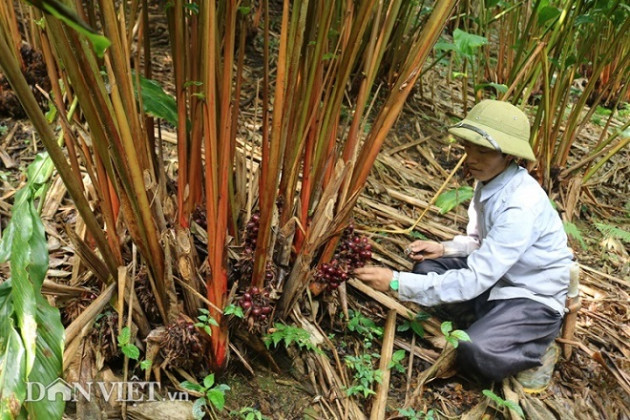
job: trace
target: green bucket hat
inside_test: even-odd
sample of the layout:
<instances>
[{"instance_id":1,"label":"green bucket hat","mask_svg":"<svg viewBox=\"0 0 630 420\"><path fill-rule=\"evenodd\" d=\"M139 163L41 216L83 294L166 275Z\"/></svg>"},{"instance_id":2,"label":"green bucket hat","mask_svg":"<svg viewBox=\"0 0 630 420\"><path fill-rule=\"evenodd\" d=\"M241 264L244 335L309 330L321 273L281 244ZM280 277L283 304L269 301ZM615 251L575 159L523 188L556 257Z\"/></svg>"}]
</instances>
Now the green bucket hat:
<instances>
[{"instance_id":1,"label":"green bucket hat","mask_svg":"<svg viewBox=\"0 0 630 420\"><path fill-rule=\"evenodd\" d=\"M511 155L529 160L537 161L529 142L530 132L530 123L525 113L510 103L497 100L483 100L472 108L465 119L448 129L449 133L472 143L486 147Z\"/></svg>"}]
</instances>

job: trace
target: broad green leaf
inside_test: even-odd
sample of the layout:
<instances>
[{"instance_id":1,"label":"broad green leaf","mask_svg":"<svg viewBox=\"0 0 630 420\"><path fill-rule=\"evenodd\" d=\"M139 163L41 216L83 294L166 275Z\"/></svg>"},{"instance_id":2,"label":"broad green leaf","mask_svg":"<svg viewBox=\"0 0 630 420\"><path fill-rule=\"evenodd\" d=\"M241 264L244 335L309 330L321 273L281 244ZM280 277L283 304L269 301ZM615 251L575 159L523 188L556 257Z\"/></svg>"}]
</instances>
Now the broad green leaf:
<instances>
[{"instance_id":1,"label":"broad green leaf","mask_svg":"<svg viewBox=\"0 0 630 420\"><path fill-rule=\"evenodd\" d=\"M223 392L217 389L211 389L207 391L206 395L208 399L212 404L212 405L220 411L222 411L225 405L225 396Z\"/></svg>"},{"instance_id":2,"label":"broad green leaf","mask_svg":"<svg viewBox=\"0 0 630 420\"><path fill-rule=\"evenodd\" d=\"M37 297L37 319L38 329L36 359L28 379L30 382L48 385L57 380L62 374L64 343L64 336L65 332L58 309L50 305L40 293ZM61 394L57 392L55 401L46 400L27 402L25 406L31 419L60 419L64 413L65 405Z\"/></svg>"},{"instance_id":3,"label":"broad green leaf","mask_svg":"<svg viewBox=\"0 0 630 420\"><path fill-rule=\"evenodd\" d=\"M224 309L224 315L233 315L239 318L243 318L244 317L244 313L242 307L237 305L231 304Z\"/></svg>"},{"instance_id":4,"label":"broad green leaf","mask_svg":"<svg viewBox=\"0 0 630 420\"><path fill-rule=\"evenodd\" d=\"M4 329L5 335L1 336L5 343L0 343L0 377L0 418L5 419L11 419L17 417L21 410L22 405L26 397L26 367L25 352L20 335L14 328L11 317L8 321L8 328Z\"/></svg>"},{"instance_id":5,"label":"broad green leaf","mask_svg":"<svg viewBox=\"0 0 630 420\"><path fill-rule=\"evenodd\" d=\"M99 57L103 57L105 51L112 43L104 36L99 34L82 20L78 16L74 11L62 3L56 0L29 0L33 5L45 12L60 20L78 32L87 37L92 44L96 53Z\"/></svg>"},{"instance_id":6,"label":"broad green leaf","mask_svg":"<svg viewBox=\"0 0 630 420\"><path fill-rule=\"evenodd\" d=\"M435 44L434 49L438 51L454 51L456 46L452 43L445 41L440 41Z\"/></svg>"},{"instance_id":7,"label":"broad green leaf","mask_svg":"<svg viewBox=\"0 0 630 420\"><path fill-rule=\"evenodd\" d=\"M447 338L446 336L446 341L451 344L453 348L457 348L459 344L459 341L456 339L450 336L448 336Z\"/></svg>"},{"instance_id":8,"label":"broad green leaf","mask_svg":"<svg viewBox=\"0 0 630 420\"><path fill-rule=\"evenodd\" d=\"M152 360L148 359L144 359L140 364L140 368L145 371L151 368L152 364Z\"/></svg>"},{"instance_id":9,"label":"broad green leaf","mask_svg":"<svg viewBox=\"0 0 630 420\"><path fill-rule=\"evenodd\" d=\"M201 385L187 381L184 381L179 384L183 387L183 388L191 391L198 392L204 392L204 388Z\"/></svg>"},{"instance_id":10,"label":"broad green leaf","mask_svg":"<svg viewBox=\"0 0 630 420\"><path fill-rule=\"evenodd\" d=\"M2 238L0 241L0 263L4 263L8 261L11 255L11 247L13 242L14 234L15 229L14 224L9 222L9 223L3 233Z\"/></svg>"},{"instance_id":11,"label":"broad green leaf","mask_svg":"<svg viewBox=\"0 0 630 420\"><path fill-rule=\"evenodd\" d=\"M142 100L145 112L157 118L160 118L165 120L176 127L178 123L177 105L175 99L164 91L161 85L157 81L140 76L140 84ZM135 87L136 83L136 78L132 77Z\"/></svg>"},{"instance_id":12,"label":"broad green leaf","mask_svg":"<svg viewBox=\"0 0 630 420\"><path fill-rule=\"evenodd\" d=\"M446 321L441 324L441 329L442 333L446 336L448 336L450 332L451 332L453 328L452 323L451 321Z\"/></svg>"},{"instance_id":13,"label":"broad green leaf","mask_svg":"<svg viewBox=\"0 0 630 420\"><path fill-rule=\"evenodd\" d=\"M412 322L411 325L411 327L415 334L416 334L420 337L423 338L425 333L422 325L418 322Z\"/></svg>"},{"instance_id":14,"label":"broad green leaf","mask_svg":"<svg viewBox=\"0 0 630 420\"><path fill-rule=\"evenodd\" d=\"M37 324L35 319L37 310L36 299L40 292L48 265L48 256L45 236L43 227L33 203L30 185L18 191L12 211L12 217L10 223L15 225L15 231L12 238L10 266L13 285L12 292L19 329L22 337L26 353L26 374L29 375L35 359L37 328Z\"/></svg>"},{"instance_id":15,"label":"broad green leaf","mask_svg":"<svg viewBox=\"0 0 630 420\"><path fill-rule=\"evenodd\" d=\"M400 332L404 332L409 330L410 328L411 323L410 322L406 322L397 327L397 331Z\"/></svg>"},{"instance_id":16,"label":"broad green leaf","mask_svg":"<svg viewBox=\"0 0 630 420\"><path fill-rule=\"evenodd\" d=\"M11 292L12 284L10 279L0 283L0 325L2 325L2 322L8 320L8 318L13 311L11 296Z\"/></svg>"},{"instance_id":17,"label":"broad green leaf","mask_svg":"<svg viewBox=\"0 0 630 420\"><path fill-rule=\"evenodd\" d=\"M491 83L486 83L478 84L474 86L475 92L488 87L496 89L496 93L503 93L507 92L508 87L504 84L495 83L493 82L489 82Z\"/></svg>"},{"instance_id":18,"label":"broad green leaf","mask_svg":"<svg viewBox=\"0 0 630 420\"><path fill-rule=\"evenodd\" d=\"M503 400L503 399L490 390L486 389L485 389L482 391L483 395L484 395L496 403L500 405L502 405L504 401Z\"/></svg>"},{"instance_id":19,"label":"broad green leaf","mask_svg":"<svg viewBox=\"0 0 630 420\"><path fill-rule=\"evenodd\" d=\"M398 362L402 361L405 357L406 353L405 350L401 349L396 351L392 354L392 361L397 362Z\"/></svg>"},{"instance_id":20,"label":"broad green leaf","mask_svg":"<svg viewBox=\"0 0 630 420\"><path fill-rule=\"evenodd\" d=\"M453 38L456 49L459 53L468 58L473 59L478 49L482 46L487 44L488 40L484 37L466 32L458 28L453 32Z\"/></svg>"},{"instance_id":21,"label":"broad green leaf","mask_svg":"<svg viewBox=\"0 0 630 420\"><path fill-rule=\"evenodd\" d=\"M415 315L414 320L419 321L423 321L427 320L431 318L431 316L429 313L423 312L419 312Z\"/></svg>"},{"instance_id":22,"label":"broad green leaf","mask_svg":"<svg viewBox=\"0 0 630 420\"><path fill-rule=\"evenodd\" d=\"M130 343L131 335L131 331L129 327L123 327L118 336L118 345L121 347L125 345Z\"/></svg>"},{"instance_id":23,"label":"broad green leaf","mask_svg":"<svg viewBox=\"0 0 630 420\"><path fill-rule=\"evenodd\" d=\"M132 344L126 344L121 347L121 351L129 358L137 361L140 355L140 351L138 347Z\"/></svg>"},{"instance_id":24,"label":"broad green leaf","mask_svg":"<svg viewBox=\"0 0 630 420\"><path fill-rule=\"evenodd\" d=\"M500 397L490 390L484 389L481 393L496 403L500 407L504 406L515 411L517 413L524 419L524 413L521 407L517 404L512 401L507 401Z\"/></svg>"},{"instance_id":25,"label":"broad green leaf","mask_svg":"<svg viewBox=\"0 0 630 420\"><path fill-rule=\"evenodd\" d=\"M440 208L440 213L443 214L447 213L458 205L465 202L469 200L473 197L474 192L472 188L468 186L465 186L449 190L439 195L436 200L435 205Z\"/></svg>"},{"instance_id":26,"label":"broad green leaf","mask_svg":"<svg viewBox=\"0 0 630 420\"><path fill-rule=\"evenodd\" d=\"M34 160L29 166L27 170L27 174L29 182L35 184L43 184L48 181L48 180L52 174L54 167L54 165L47 152L43 152L36 155Z\"/></svg>"},{"instance_id":27,"label":"broad green leaf","mask_svg":"<svg viewBox=\"0 0 630 420\"><path fill-rule=\"evenodd\" d=\"M229 391L231 388L226 384L219 384L214 388L224 393L227 391Z\"/></svg>"},{"instance_id":28,"label":"broad green leaf","mask_svg":"<svg viewBox=\"0 0 630 420\"><path fill-rule=\"evenodd\" d=\"M214 384L215 379L214 374L208 374L204 379L203 384L204 382L204 387L208 389L209 388L211 388Z\"/></svg>"},{"instance_id":29,"label":"broad green leaf","mask_svg":"<svg viewBox=\"0 0 630 420\"><path fill-rule=\"evenodd\" d=\"M49 124L53 123L57 115L57 109L53 101L49 100L48 101L48 107L49 109L45 114L46 119Z\"/></svg>"},{"instance_id":30,"label":"broad green leaf","mask_svg":"<svg viewBox=\"0 0 630 420\"><path fill-rule=\"evenodd\" d=\"M193 417L196 419L201 419L205 416L205 412L204 407L206 406L206 402L204 398L199 398L194 402L192 410Z\"/></svg>"},{"instance_id":31,"label":"broad green leaf","mask_svg":"<svg viewBox=\"0 0 630 420\"><path fill-rule=\"evenodd\" d=\"M560 16L561 12L558 8L551 6L547 6L541 8L538 12L538 25L543 26L549 22L556 19Z\"/></svg>"},{"instance_id":32,"label":"broad green leaf","mask_svg":"<svg viewBox=\"0 0 630 420\"><path fill-rule=\"evenodd\" d=\"M469 336L465 331L461 330L455 330L450 333L450 335L459 341L470 341L470 337Z\"/></svg>"},{"instance_id":33,"label":"broad green leaf","mask_svg":"<svg viewBox=\"0 0 630 420\"><path fill-rule=\"evenodd\" d=\"M523 410L518 404L513 401L505 401L505 406L514 411L522 418L526 418Z\"/></svg>"}]
</instances>

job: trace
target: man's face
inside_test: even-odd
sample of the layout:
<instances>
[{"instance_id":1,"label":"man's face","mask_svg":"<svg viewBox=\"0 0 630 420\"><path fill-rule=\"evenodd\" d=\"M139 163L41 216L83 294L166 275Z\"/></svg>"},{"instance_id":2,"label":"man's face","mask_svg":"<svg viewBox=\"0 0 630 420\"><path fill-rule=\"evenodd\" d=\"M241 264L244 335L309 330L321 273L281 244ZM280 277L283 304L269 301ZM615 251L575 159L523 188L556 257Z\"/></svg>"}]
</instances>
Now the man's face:
<instances>
[{"instance_id":1,"label":"man's face","mask_svg":"<svg viewBox=\"0 0 630 420\"><path fill-rule=\"evenodd\" d=\"M466 162L471 175L477 180L483 182L487 182L491 180L503 171L508 165L511 160L510 157L500 152L468 142L464 142L464 147L467 154Z\"/></svg>"}]
</instances>

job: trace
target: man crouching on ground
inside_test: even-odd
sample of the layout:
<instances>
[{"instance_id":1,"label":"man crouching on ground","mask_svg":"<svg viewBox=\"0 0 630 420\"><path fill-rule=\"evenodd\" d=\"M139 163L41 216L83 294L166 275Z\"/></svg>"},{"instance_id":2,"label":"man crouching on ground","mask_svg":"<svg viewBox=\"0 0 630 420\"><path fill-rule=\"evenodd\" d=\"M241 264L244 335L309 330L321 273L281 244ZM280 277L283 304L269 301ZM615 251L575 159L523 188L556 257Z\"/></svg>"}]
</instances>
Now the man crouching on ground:
<instances>
[{"instance_id":1,"label":"man crouching on ground","mask_svg":"<svg viewBox=\"0 0 630 420\"><path fill-rule=\"evenodd\" d=\"M530 126L526 115L513 105L503 101L485 100L476 105L464 120L450 128L449 132L464 142L469 171L478 182L468 211L469 219L466 236L458 236L447 242L417 241L410 244L407 251L416 262L412 272L398 272L382 267L365 267L355 270L356 277L378 291L397 290L400 299L428 306L467 301L476 319L466 331L470 337L470 342L461 342L458 348L458 364L495 381L522 372L527 379L541 364L546 370L544 383L522 383L526 389L544 389L549 381L560 349L551 343L560 331L569 281L569 273L572 257L560 217L553 208L547 195L536 180L514 162L514 157L536 161L529 140Z\"/></svg>"}]
</instances>

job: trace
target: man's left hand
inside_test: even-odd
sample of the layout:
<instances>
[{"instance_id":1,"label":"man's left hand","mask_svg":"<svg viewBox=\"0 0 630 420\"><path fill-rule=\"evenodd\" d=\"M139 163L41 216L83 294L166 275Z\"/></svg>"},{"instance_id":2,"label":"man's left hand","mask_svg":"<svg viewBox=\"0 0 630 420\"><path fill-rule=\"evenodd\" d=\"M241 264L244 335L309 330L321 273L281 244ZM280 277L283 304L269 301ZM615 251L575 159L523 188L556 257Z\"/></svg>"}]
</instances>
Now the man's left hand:
<instances>
[{"instance_id":1,"label":"man's left hand","mask_svg":"<svg viewBox=\"0 0 630 420\"><path fill-rule=\"evenodd\" d=\"M367 266L366 267L358 268L354 270L355 277L370 286L374 289L380 291L386 291L389 289L390 283L393 278L393 270L383 267Z\"/></svg>"}]
</instances>

